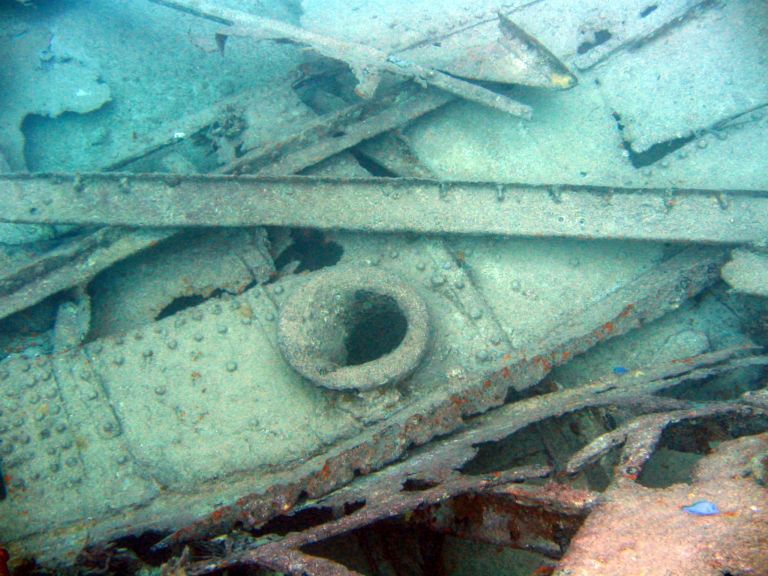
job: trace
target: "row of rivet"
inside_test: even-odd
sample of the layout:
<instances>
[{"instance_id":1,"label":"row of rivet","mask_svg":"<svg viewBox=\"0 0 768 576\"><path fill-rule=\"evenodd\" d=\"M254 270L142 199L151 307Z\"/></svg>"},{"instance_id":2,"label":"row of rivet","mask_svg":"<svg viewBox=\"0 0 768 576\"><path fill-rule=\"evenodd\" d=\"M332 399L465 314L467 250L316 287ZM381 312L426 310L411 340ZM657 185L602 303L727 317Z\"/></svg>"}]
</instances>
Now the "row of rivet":
<instances>
[{"instance_id":1,"label":"row of rivet","mask_svg":"<svg viewBox=\"0 0 768 576\"><path fill-rule=\"evenodd\" d=\"M122 429L110 403L100 377L93 367L92 359L88 354L94 351L92 347L82 351L82 355L73 357L68 361L73 365L70 373L78 375L72 383L75 387L80 397L89 408L94 420L97 424L97 433L104 438L112 438L118 435ZM66 371L65 367L62 371Z\"/></svg>"}]
</instances>

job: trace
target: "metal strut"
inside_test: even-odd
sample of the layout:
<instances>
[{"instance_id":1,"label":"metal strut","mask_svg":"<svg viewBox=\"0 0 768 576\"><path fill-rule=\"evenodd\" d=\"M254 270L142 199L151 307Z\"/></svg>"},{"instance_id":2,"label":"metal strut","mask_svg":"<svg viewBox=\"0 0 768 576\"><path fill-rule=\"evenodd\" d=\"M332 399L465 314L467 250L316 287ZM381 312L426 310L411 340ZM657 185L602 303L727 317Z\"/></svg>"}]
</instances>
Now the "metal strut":
<instances>
[{"instance_id":1,"label":"metal strut","mask_svg":"<svg viewBox=\"0 0 768 576\"><path fill-rule=\"evenodd\" d=\"M233 226L268 225L387 232L478 234L543 237L552 236L598 239L624 239L729 244L758 242L768 238L768 191L622 188L592 186L519 184L486 182L452 182L405 178L371 178L355 179L290 176L285 177L94 173L58 175L0 175L0 192L4 201L0 221L26 223L141 226L146 227Z\"/></svg>"}]
</instances>

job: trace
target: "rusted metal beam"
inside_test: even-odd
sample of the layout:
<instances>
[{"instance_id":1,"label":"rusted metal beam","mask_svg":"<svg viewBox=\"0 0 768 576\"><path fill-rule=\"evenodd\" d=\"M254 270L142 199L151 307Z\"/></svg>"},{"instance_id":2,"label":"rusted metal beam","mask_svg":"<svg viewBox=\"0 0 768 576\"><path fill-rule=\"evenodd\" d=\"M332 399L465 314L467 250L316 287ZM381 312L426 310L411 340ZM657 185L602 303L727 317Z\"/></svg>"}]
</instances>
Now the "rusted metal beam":
<instances>
[{"instance_id":1,"label":"rusted metal beam","mask_svg":"<svg viewBox=\"0 0 768 576\"><path fill-rule=\"evenodd\" d=\"M342 110L300 123L280 139L249 150L235 162L220 168L219 173L259 172L266 175L281 175L300 171L362 141L398 127L453 100L451 95L434 89L422 90L417 87L407 87L397 95L390 94L373 101L366 101L349 106ZM166 230L137 231L96 231L58 247L50 253L24 259L12 268L0 271L0 318L26 308L59 291L88 281L104 268L152 244L172 236L176 231ZM158 130L139 146L133 146L121 160L104 166L107 171L123 168L151 153L176 142L173 132L179 130L188 135L197 133L213 123L227 107L249 105L254 96L241 94L197 113L192 114ZM86 258L89 263L87 269L77 264ZM72 255L74 265L69 264L64 254ZM120 234L120 242L112 242ZM112 246L105 250L105 242Z\"/></svg>"},{"instance_id":2,"label":"rusted metal beam","mask_svg":"<svg viewBox=\"0 0 768 576\"><path fill-rule=\"evenodd\" d=\"M396 488L370 495L370 503L349 515L302 531L289 534L281 540L261 545L237 554L188 567L187 573L197 575L206 574L238 565L251 565L267 567L292 574L301 574L304 565L294 566L286 560L291 557L291 553L307 545L326 540L385 519L400 516L424 506L436 506L458 496L475 494L530 479L546 477L552 472L547 466L532 466L513 469L486 476L475 477L461 474L435 487L422 491L401 491ZM332 572L332 574L343 574L346 572Z\"/></svg>"},{"instance_id":3,"label":"rusted metal beam","mask_svg":"<svg viewBox=\"0 0 768 576\"><path fill-rule=\"evenodd\" d=\"M447 182L421 179L278 177L185 176L116 174L62 175L0 175L0 185L5 205L0 220L8 222L157 227L275 225L385 232L480 234L541 237L548 236L714 243L749 243L768 238L768 191L615 188L594 186L512 184L487 182Z\"/></svg>"},{"instance_id":4,"label":"rusted metal beam","mask_svg":"<svg viewBox=\"0 0 768 576\"><path fill-rule=\"evenodd\" d=\"M225 174L257 173L263 176L280 176L297 173L334 155L350 148L368 139L408 123L454 100L452 95L433 89L424 90L410 85L397 93L390 93L375 100L356 103L334 112L330 112L302 124L292 133L286 135L283 139L249 150L233 162L216 171Z\"/></svg>"},{"instance_id":5,"label":"rusted metal beam","mask_svg":"<svg viewBox=\"0 0 768 576\"><path fill-rule=\"evenodd\" d=\"M77 237L37 256L20 258L18 263L8 265L0 277L0 319L38 302L55 293L73 286L84 285L104 269L130 255L157 244L176 233L176 229L155 229L137 230L118 227L109 227Z\"/></svg>"},{"instance_id":6,"label":"rusted metal beam","mask_svg":"<svg viewBox=\"0 0 768 576\"><path fill-rule=\"evenodd\" d=\"M425 67L413 62L393 58L385 52L372 47L325 36L287 23L258 16L237 10L226 8L205 0L150 0L156 3L220 23L231 27L220 32L220 36L245 36L258 40L274 39L310 46L324 56L347 63L358 80L356 91L360 96L369 98L375 93L384 72L407 78L415 79L424 86L428 84L457 96L518 116L529 119L533 113L530 107L503 95L432 68Z\"/></svg>"}]
</instances>

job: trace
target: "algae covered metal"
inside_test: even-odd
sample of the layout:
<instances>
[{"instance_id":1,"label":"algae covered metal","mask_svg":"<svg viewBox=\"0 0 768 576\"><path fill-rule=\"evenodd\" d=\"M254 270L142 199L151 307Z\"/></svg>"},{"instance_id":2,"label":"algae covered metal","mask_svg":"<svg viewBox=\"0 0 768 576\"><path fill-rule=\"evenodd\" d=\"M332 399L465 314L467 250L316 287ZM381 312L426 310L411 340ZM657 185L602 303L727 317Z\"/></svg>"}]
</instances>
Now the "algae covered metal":
<instances>
[{"instance_id":1,"label":"algae covered metal","mask_svg":"<svg viewBox=\"0 0 768 576\"><path fill-rule=\"evenodd\" d=\"M718 248L683 253L669 260L654 252L626 267L622 290L598 295L586 288L585 301L601 301L574 314L571 324L540 334L541 327L511 328L505 317L504 261L478 248L459 254L440 241L393 236L376 239L349 235L339 239L346 251L337 271L292 275L223 300L215 299L139 329L31 360L21 359L4 362L2 411L12 415L3 429L3 466L11 478L1 528L6 540L17 554L27 550L51 561L63 561L91 539L103 540L144 529L178 529L222 503L233 505L215 518L226 524L245 514L258 524L260 514L231 504L244 493L289 507L302 491L316 498L348 480L355 471L373 470L398 457L412 443L420 444L461 424L461 417L502 403L509 387L523 390L569 356L676 305L714 280L723 254ZM308 356L294 327L298 316L325 348ZM353 380L341 385L327 382L336 375L365 376L372 378L355 391ZM314 293L322 286L326 296L294 299L308 290ZM307 360L316 381L302 377L290 362L307 372ZM395 332L388 348L380 348L383 334ZM399 282L383 282L394 275Z\"/></svg>"},{"instance_id":2,"label":"algae covered metal","mask_svg":"<svg viewBox=\"0 0 768 576\"><path fill-rule=\"evenodd\" d=\"M37 230L48 240L37 245L0 246L0 571L34 561L44 568L123 573L165 560L164 573L193 575L244 565L293 574L356 574L313 546L385 520L401 534L430 534L414 558L450 553L438 532L524 549L564 573L584 559L569 544L620 530L633 502L667 502L675 522L688 522L680 492L641 485L660 467L650 458L765 429L765 239L768 238L768 184L759 162L766 124L756 1L359 3L353 9L342 1L260 2L259 12L229 8L224 2L157 0L90 4L45 15L50 21L26 28L0 25L2 46L21 46L28 58L15 58L20 86L23 78L68 77L82 65L85 91L97 77L98 91L86 107L42 107L16 98L12 131L0 145L10 165L24 173L0 174L0 232ZM765 463L751 453L742 469L745 501L717 510L740 515L743 526L764 500ZM141 23L147 45L104 40L100 23ZM78 110L81 116L42 117L50 110ZM446 573L443 565L421 565L421 573ZM119 560L133 554L137 567L127 571ZM363 551L373 574L376 553Z\"/></svg>"}]
</instances>

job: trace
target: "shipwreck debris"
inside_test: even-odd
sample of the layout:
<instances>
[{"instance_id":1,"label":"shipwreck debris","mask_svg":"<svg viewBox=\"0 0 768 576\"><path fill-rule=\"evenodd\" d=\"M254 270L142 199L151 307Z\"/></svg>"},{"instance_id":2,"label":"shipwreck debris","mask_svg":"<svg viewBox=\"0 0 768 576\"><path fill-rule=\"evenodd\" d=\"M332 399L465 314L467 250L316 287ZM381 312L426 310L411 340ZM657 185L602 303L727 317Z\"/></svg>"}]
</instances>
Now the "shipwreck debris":
<instances>
[{"instance_id":1,"label":"shipwreck debris","mask_svg":"<svg viewBox=\"0 0 768 576\"><path fill-rule=\"evenodd\" d=\"M245 151L237 161L219 169L222 173L257 171L263 169L267 174L280 175L300 171L320 162L339 152L364 140L400 126L451 101L453 96L437 91L428 91L417 98L411 89L406 89L405 93L393 99L382 97L382 101L364 102L350 106L339 112L299 122L282 137L271 142ZM22 267L27 270L45 270L46 277L25 273L23 282L30 283L23 291L17 272L6 281L14 283L15 296L0 294L0 318L39 302L44 298L93 277L111 264L174 235L172 230L156 230L138 231L131 235L124 229L120 231L96 230L67 243L68 250L78 252L86 247L100 245L119 234L122 239L108 258L101 256L91 259L92 266L85 275L83 270L76 270L62 258L63 248L58 248L49 254L18 262L13 268ZM134 145L120 161L109 163L104 169L111 170L127 167L152 153L176 143L171 126L188 134L195 134L214 124L224 111L233 106L244 107L252 105L255 97L250 94L239 94L216 105L162 127L140 143ZM123 193L130 191L132 178L127 174L118 179L118 186ZM51 262L56 262L60 268L55 277L51 276Z\"/></svg>"},{"instance_id":2,"label":"shipwreck debris","mask_svg":"<svg viewBox=\"0 0 768 576\"><path fill-rule=\"evenodd\" d=\"M4 87L4 103L0 113L0 129L3 133L2 152L13 170L22 171L27 168L24 153L25 138L22 129L25 119L33 115L55 118L67 112L82 114L97 110L112 99L110 88L103 80L99 71L90 63L84 62L68 54L59 53L53 42L54 32L36 24L21 29L5 31L0 36L0 51L3 55L3 65L0 69L0 82Z\"/></svg>"},{"instance_id":3,"label":"shipwreck debris","mask_svg":"<svg viewBox=\"0 0 768 576\"><path fill-rule=\"evenodd\" d=\"M536 185L484 182L449 182L403 178L370 178L254 177L139 175L117 174L85 174L74 177L70 175L0 175L8 206L0 217L3 221L27 223L64 223L158 227L266 225L393 232L492 234L516 236L556 236L715 243L746 243L762 241L768 234L768 191L661 189L643 189L566 185ZM128 178L133 193L125 194L120 186ZM376 210L376 218L369 217L372 210Z\"/></svg>"},{"instance_id":4,"label":"shipwreck debris","mask_svg":"<svg viewBox=\"0 0 768 576\"><path fill-rule=\"evenodd\" d=\"M229 27L218 33L224 36L234 35L246 36L259 40L273 39L308 45L325 56L348 63L358 81L356 92L363 97L370 98L376 92L384 72L413 79L424 85L430 85L463 98L524 118L530 118L532 113L530 107L501 94L442 72L391 56L380 50L360 44L338 40L278 21L219 6L210 2L202 1L190 2L183 0L150 0L157 3L218 22Z\"/></svg>"},{"instance_id":5,"label":"shipwreck debris","mask_svg":"<svg viewBox=\"0 0 768 576\"><path fill-rule=\"evenodd\" d=\"M391 92L376 99L349 105L340 110L327 113L298 125L284 137L246 151L238 158L229 164L220 168L217 172L233 174L257 174L265 176L282 176L296 173L375 136L399 127L445 105L454 99L451 95L432 89L422 90L411 86L396 94Z\"/></svg>"},{"instance_id":6,"label":"shipwreck debris","mask_svg":"<svg viewBox=\"0 0 768 576\"><path fill-rule=\"evenodd\" d=\"M433 488L422 491L402 491L398 488L371 494L371 503L344 517L288 536L276 542L261 545L219 561L205 562L188 568L188 575L205 574L236 565L252 565L281 571L290 574L358 574L330 561L310 556L298 550L302 547L368 525L380 520L397 516L429 506L435 506L459 495L470 495L530 479L545 477L552 471L546 467L530 467L500 472L486 477L473 477L465 475L458 475ZM325 566L331 570L317 570Z\"/></svg>"},{"instance_id":7,"label":"shipwreck debris","mask_svg":"<svg viewBox=\"0 0 768 576\"><path fill-rule=\"evenodd\" d=\"M523 359L510 363L513 359L503 360L477 381L466 382L465 391L441 399L427 412L410 420L404 413L390 420L378 436L331 458L321 458L316 464L317 471L296 482L275 484L265 491L253 492L178 531L159 545L169 547L222 533L238 522L248 526L259 526L276 515L290 510L303 491L311 498L316 498L346 484L355 477L354 470L371 471L399 458L410 443L418 446L465 425L464 418L500 404L510 388L523 392L538 382L556 366L608 337L620 334L664 313L663 307L672 306L710 284L717 276L717 267L711 267L723 254L718 251L694 249L682 253L606 298L596 306L597 316L587 323L598 327L586 333L583 329L584 319L574 318L531 348ZM623 388L633 382L671 386L682 381L665 378L668 373L683 374L692 365L703 366L729 359L737 351L731 350L713 355L705 355L691 364L681 363L642 375L636 381L625 376L582 390L563 391L562 404L549 402L550 397L537 397L528 402L509 404L493 412L489 422L482 417L474 418L470 430L432 443L437 447L423 459L411 458L402 465L418 471L424 464L449 460L460 466L474 455L478 443L502 438L531 423L588 405L594 394L607 405L621 397L634 399L638 390ZM717 373L714 367L702 375ZM663 378L659 383L653 379L656 375ZM616 389L616 398L609 392Z\"/></svg>"},{"instance_id":8,"label":"shipwreck debris","mask_svg":"<svg viewBox=\"0 0 768 576\"><path fill-rule=\"evenodd\" d=\"M649 574L677 573L697 576L743 573L765 575L768 557L765 544L768 531L768 491L760 483L760 471L756 475L753 462L765 455L767 435L746 436L724 442L696 465L691 484L676 484L663 488L648 488L637 483L645 462L654 450L661 429L668 423L683 420L719 417L743 419L765 418L768 413L737 401L715 403L682 411L645 416L629 424L625 430L633 429L621 456L614 485L603 495L601 503L587 519L555 573L559 576L586 576L630 573L639 566ZM648 433L642 425L653 421ZM627 518L642 518L641 522L628 522ZM692 518L690 512L701 517Z\"/></svg>"},{"instance_id":9,"label":"shipwreck debris","mask_svg":"<svg viewBox=\"0 0 768 576\"><path fill-rule=\"evenodd\" d=\"M106 541L139 527L179 530L163 544L171 545L225 533L236 524L258 526L293 507L301 498L317 498L402 456L409 447L421 445L464 426L466 418L502 404L512 388L520 394L538 382L556 365L608 338L621 334L674 308L716 280L725 251L710 247L691 248L658 263L557 325L557 330L515 352L494 323L492 311L477 307L482 295L464 268L451 267L452 278L465 284L459 294L431 281L423 261L426 256L442 264L451 255L438 244L402 240L397 257L379 265L408 278L427 302L437 327L432 334L435 351L411 377L397 386L363 396L323 389L298 376L277 352L276 329L279 307L309 277L292 275L223 300L211 300L128 334L96 340L50 358L8 360L0 373L0 378L17 384L18 398L0 398L3 410L16 406L36 412L43 394L50 409L40 417L23 420L17 434L44 435L54 454L49 456L43 447L14 442L2 447L14 453L4 464L13 477L4 503L10 524L1 524L12 554L17 557L31 551L46 563L61 562L88 539ZM81 525L79 509L57 515L57 526L51 526L49 509L74 489L83 507L88 495L100 519ZM369 239L350 257L362 267L377 246ZM171 425L174 450L157 440L159 429ZM192 468L208 482L191 484L188 475L176 472ZM29 512L24 527L12 522L15 509ZM227 450L205 440L210 435L228 439ZM71 423L47 437L66 413ZM472 452L474 439L460 448L462 456ZM258 451L247 450L255 436L261 439ZM114 487L133 477L130 491ZM79 436L88 442L75 445L74 422ZM253 390L260 382L268 387L262 395ZM109 511L97 512L105 499L110 502ZM114 460L102 458L103 449L114 455ZM222 395L219 402L211 404L212 393ZM295 450L299 436L303 452ZM491 426L489 434L504 433ZM41 383L30 389L25 382Z\"/></svg>"},{"instance_id":10,"label":"shipwreck debris","mask_svg":"<svg viewBox=\"0 0 768 576\"><path fill-rule=\"evenodd\" d=\"M651 41L698 14L704 9L715 4L710 0L675 0L662 2L652 2L640 1L630 8L625 5L620 6L621 14L602 14L584 30L585 38L579 46L573 58L574 65L581 70L592 68L620 51L631 50ZM627 14L633 8L632 15Z\"/></svg>"},{"instance_id":11,"label":"shipwreck debris","mask_svg":"<svg viewBox=\"0 0 768 576\"><path fill-rule=\"evenodd\" d=\"M533 467L503 471L473 478L455 471L461 461L471 457L479 441L513 433L532 423L590 406L636 402L638 395L651 395L691 378L699 379L746 364L767 364L768 358L759 356L738 358L748 351L732 349L645 368L627 379L610 378L579 389L549 393L493 410L469 423L471 429L426 445L408 460L395 464L317 502L304 505L302 509L331 506L338 518L288 535L273 542L254 541L249 550L241 550L218 559L184 565L189 574L204 574L242 564L269 568L291 574L358 574L341 565L297 551L301 547L395 516L404 516L408 522L421 524L431 529L502 545L535 550L555 559L560 559L573 537L595 543L592 536L582 537L578 531L584 519L593 514L601 516L611 510L625 507L624 500L648 502L663 490L653 491L634 484L636 476L654 449L662 423L724 415L738 418L768 416L764 411L736 402L723 402L683 411L642 416L630 426L641 441L628 444L617 474L618 487L604 495L578 490L552 483L544 486L517 486L512 482L548 476L554 471L548 467ZM568 469L572 474L589 460L577 455ZM765 500L768 493L750 488L747 499ZM743 538L752 556L741 561L754 563L757 552L749 538ZM642 538L643 522L631 531L635 538ZM651 427L650 444L645 424L652 421L659 424ZM675 506L672 512L681 517L683 506ZM627 475L627 461L637 468ZM711 488L702 486L696 489L706 494ZM681 490L677 488L671 498L680 498ZM638 539L635 545L643 547L645 540ZM420 489L407 490L409 482ZM752 533L759 534L760 527L752 527Z\"/></svg>"},{"instance_id":12,"label":"shipwreck debris","mask_svg":"<svg viewBox=\"0 0 768 576\"><path fill-rule=\"evenodd\" d=\"M499 10L493 20L485 26L468 26L452 32L432 34L426 39L394 52L389 58L396 62L407 62L414 61L428 67L443 70L455 76L479 81L512 84L559 90L570 89L578 83L577 79L556 56Z\"/></svg>"},{"instance_id":13,"label":"shipwreck debris","mask_svg":"<svg viewBox=\"0 0 768 576\"><path fill-rule=\"evenodd\" d=\"M176 231L172 229L153 229L139 230L116 227L110 227L79 235L50 250L30 258L25 255L20 256L16 264L8 266L0 276L0 319L28 307L61 290L86 283L113 263L153 245L173 235Z\"/></svg>"},{"instance_id":14,"label":"shipwreck debris","mask_svg":"<svg viewBox=\"0 0 768 576\"><path fill-rule=\"evenodd\" d=\"M356 389L363 391L398 382L409 376L425 358L432 329L426 303L413 288L395 275L378 270L369 270L362 279L357 267L337 268L319 272L304 286L294 292L281 308L278 329L279 344L287 362L308 379L322 386L336 390ZM368 339L375 339L375 347L358 352L350 343L365 346Z\"/></svg>"},{"instance_id":15,"label":"shipwreck debris","mask_svg":"<svg viewBox=\"0 0 768 576\"><path fill-rule=\"evenodd\" d=\"M222 229L189 230L118 263L106 274L99 275L89 286L93 305L92 324L89 339L127 332L170 314L177 310L225 293L234 295L242 292L252 285L266 282L275 274L274 265L266 247L266 231L262 229Z\"/></svg>"}]
</instances>

